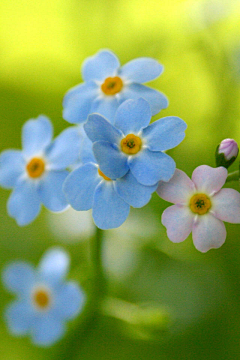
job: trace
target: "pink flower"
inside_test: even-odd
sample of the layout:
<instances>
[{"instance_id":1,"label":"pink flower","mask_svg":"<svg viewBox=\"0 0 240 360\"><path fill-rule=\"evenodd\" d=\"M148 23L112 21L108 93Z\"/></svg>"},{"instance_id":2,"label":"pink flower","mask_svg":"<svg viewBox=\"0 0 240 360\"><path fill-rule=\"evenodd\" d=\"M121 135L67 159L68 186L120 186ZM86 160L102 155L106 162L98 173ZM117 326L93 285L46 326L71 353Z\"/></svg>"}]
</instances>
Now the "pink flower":
<instances>
[{"instance_id":1,"label":"pink flower","mask_svg":"<svg viewBox=\"0 0 240 360\"><path fill-rule=\"evenodd\" d=\"M162 213L162 223L167 229L167 234L170 240L175 243L181 242L187 238L192 231L193 243L197 249L202 252L206 252L212 248L219 248L225 242L226 236L226 230L223 221L234 223L240 223L240 193L233 189L221 188L225 183L228 172L224 167L212 168L206 165L203 165L196 168L192 175L192 180L182 171L177 169L169 182L160 181L157 191L158 195L165 200L176 204L169 207Z\"/></svg>"},{"instance_id":2,"label":"pink flower","mask_svg":"<svg viewBox=\"0 0 240 360\"><path fill-rule=\"evenodd\" d=\"M230 160L234 157L235 159L237 156L239 151L237 142L235 140L231 139L224 139L220 144L218 149L218 153L220 154L223 153L225 157L226 160Z\"/></svg>"}]
</instances>

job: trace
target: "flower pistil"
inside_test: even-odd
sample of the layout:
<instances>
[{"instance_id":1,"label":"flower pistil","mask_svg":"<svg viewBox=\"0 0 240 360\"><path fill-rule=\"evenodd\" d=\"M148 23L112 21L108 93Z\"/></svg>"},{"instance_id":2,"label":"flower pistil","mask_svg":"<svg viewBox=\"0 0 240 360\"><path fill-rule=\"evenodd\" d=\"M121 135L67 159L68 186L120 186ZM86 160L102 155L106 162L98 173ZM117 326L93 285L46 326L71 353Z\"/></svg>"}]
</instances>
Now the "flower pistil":
<instances>
[{"instance_id":1,"label":"flower pistil","mask_svg":"<svg viewBox=\"0 0 240 360\"><path fill-rule=\"evenodd\" d=\"M190 200L189 206L192 212L201 215L203 215L207 213L211 207L211 202L209 198L207 195L200 193L192 196Z\"/></svg>"}]
</instances>

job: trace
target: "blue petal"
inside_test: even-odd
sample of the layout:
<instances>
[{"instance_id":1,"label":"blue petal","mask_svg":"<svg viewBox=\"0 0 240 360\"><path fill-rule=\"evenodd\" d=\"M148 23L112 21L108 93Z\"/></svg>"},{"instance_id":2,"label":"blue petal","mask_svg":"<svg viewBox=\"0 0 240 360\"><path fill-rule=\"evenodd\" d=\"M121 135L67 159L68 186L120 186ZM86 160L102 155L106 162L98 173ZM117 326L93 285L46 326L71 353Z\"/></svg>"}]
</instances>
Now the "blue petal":
<instances>
[{"instance_id":1,"label":"blue petal","mask_svg":"<svg viewBox=\"0 0 240 360\"><path fill-rule=\"evenodd\" d=\"M65 96L63 102L63 118L70 123L81 123L86 121L88 116L91 112L91 108L93 100L98 96L98 86L92 82L88 82L90 83L80 85L70 90Z\"/></svg>"},{"instance_id":2,"label":"blue petal","mask_svg":"<svg viewBox=\"0 0 240 360\"><path fill-rule=\"evenodd\" d=\"M84 295L77 283L72 282L68 282L63 284L56 295L55 304L55 309L57 312L60 318L65 319L70 319L76 317L82 308L84 303Z\"/></svg>"},{"instance_id":3,"label":"blue petal","mask_svg":"<svg viewBox=\"0 0 240 360\"><path fill-rule=\"evenodd\" d=\"M91 109L91 113L98 113L106 118L109 122L113 123L114 118L116 111L117 110L119 106L119 102L116 96L106 96L95 99L94 101L93 101Z\"/></svg>"},{"instance_id":4,"label":"blue petal","mask_svg":"<svg viewBox=\"0 0 240 360\"><path fill-rule=\"evenodd\" d=\"M41 206L39 197L37 193L35 185L32 181L18 181L15 188L9 198L7 205L8 212L9 216L15 218L19 226L23 226L28 224L32 222L36 218L40 211Z\"/></svg>"},{"instance_id":5,"label":"blue petal","mask_svg":"<svg viewBox=\"0 0 240 360\"><path fill-rule=\"evenodd\" d=\"M124 153L120 152L118 148L113 144L109 142L105 141L98 141L93 144L93 149L94 155L99 165L100 170L108 177L112 179L120 178L126 174L129 169L127 162L127 157Z\"/></svg>"},{"instance_id":6,"label":"blue petal","mask_svg":"<svg viewBox=\"0 0 240 360\"><path fill-rule=\"evenodd\" d=\"M116 72L120 65L118 58L110 51L106 50L104 50L99 52L95 55L86 59L83 64L82 69L82 74L85 81L96 80L98 80L103 81L105 78L113 76L117 73Z\"/></svg>"},{"instance_id":7,"label":"blue petal","mask_svg":"<svg viewBox=\"0 0 240 360\"><path fill-rule=\"evenodd\" d=\"M152 193L157 189L158 183L153 186L145 186L139 183L131 173L130 170L125 176L121 178L116 180L115 184L115 188L120 197L130 205L136 208L139 208L144 206L150 201Z\"/></svg>"},{"instance_id":8,"label":"blue petal","mask_svg":"<svg viewBox=\"0 0 240 360\"><path fill-rule=\"evenodd\" d=\"M90 162L94 162L95 164L95 160L92 148L92 142L88 137L84 129L83 125L79 125L78 128L79 133L80 137L80 144L81 142L80 152L78 160L79 165L84 164Z\"/></svg>"},{"instance_id":9,"label":"blue petal","mask_svg":"<svg viewBox=\"0 0 240 360\"><path fill-rule=\"evenodd\" d=\"M47 117L41 115L36 119L27 121L23 127L22 134L22 141L23 151L25 156L30 156L42 151L49 145L52 139L53 131L52 125L50 121Z\"/></svg>"},{"instance_id":10,"label":"blue petal","mask_svg":"<svg viewBox=\"0 0 240 360\"><path fill-rule=\"evenodd\" d=\"M46 156L48 160L51 170L59 170L64 169L69 166L73 164L78 158L80 150L80 146L81 146L79 133L77 127L71 127L64 130L54 141L48 148L46 151Z\"/></svg>"},{"instance_id":11,"label":"blue petal","mask_svg":"<svg viewBox=\"0 0 240 360\"><path fill-rule=\"evenodd\" d=\"M155 151L161 151L170 149L176 146L184 139L185 135L184 131L186 130L187 126L185 122L179 118L170 116L160 119L153 123L145 129L144 129L142 134L143 138L147 141L147 145L150 150Z\"/></svg>"},{"instance_id":12,"label":"blue petal","mask_svg":"<svg viewBox=\"0 0 240 360\"><path fill-rule=\"evenodd\" d=\"M41 201L45 206L47 208L52 211L57 212L64 210L68 205L67 201L65 197L62 189L63 183L69 173L68 171L49 171L45 176L39 184L37 190L39 197Z\"/></svg>"},{"instance_id":13,"label":"blue petal","mask_svg":"<svg viewBox=\"0 0 240 360\"><path fill-rule=\"evenodd\" d=\"M25 167L25 163L22 154L22 152L17 150L9 150L2 152L2 153L0 157L0 184L1 186L6 188L10 188L14 187L21 174L23 174Z\"/></svg>"},{"instance_id":14,"label":"blue petal","mask_svg":"<svg viewBox=\"0 0 240 360\"><path fill-rule=\"evenodd\" d=\"M141 97L145 99L149 104L151 109L152 115L158 114L157 113L161 110L167 108L168 104L168 101L165 95L158 91L141 84L135 83L133 83L129 85L125 87L125 88L121 93L121 102L122 102L128 99L137 99Z\"/></svg>"},{"instance_id":15,"label":"blue petal","mask_svg":"<svg viewBox=\"0 0 240 360\"><path fill-rule=\"evenodd\" d=\"M160 180L165 181L169 181L173 175L175 170L175 163L173 159L165 153L159 152L153 152L146 148L140 152L138 156L132 156L129 160L129 165L130 169L137 181L144 185L150 186L156 184Z\"/></svg>"},{"instance_id":16,"label":"blue petal","mask_svg":"<svg viewBox=\"0 0 240 360\"><path fill-rule=\"evenodd\" d=\"M54 247L46 252L43 256L40 262L39 267L39 273L42 279L44 279L56 284L57 283L61 282L65 277L69 269L70 259L68 253L62 249L57 247Z\"/></svg>"},{"instance_id":17,"label":"blue petal","mask_svg":"<svg viewBox=\"0 0 240 360\"><path fill-rule=\"evenodd\" d=\"M73 171L67 178L63 186L63 190L71 206L76 210L88 210L92 208L93 202L94 193L97 186L102 179L98 174L98 169L96 165L92 163L87 164L83 165Z\"/></svg>"},{"instance_id":18,"label":"blue petal","mask_svg":"<svg viewBox=\"0 0 240 360\"><path fill-rule=\"evenodd\" d=\"M27 263L18 261L20 262L14 262L4 268L2 276L3 282L6 288L12 292L14 292L19 294L24 295L29 292L30 287L31 288L35 281L35 271L33 267Z\"/></svg>"},{"instance_id":19,"label":"blue petal","mask_svg":"<svg viewBox=\"0 0 240 360\"><path fill-rule=\"evenodd\" d=\"M17 301L12 304L6 309L5 316L10 332L15 335L23 335L27 334L30 330L33 324L34 318L32 310L30 305L25 301Z\"/></svg>"},{"instance_id":20,"label":"blue petal","mask_svg":"<svg viewBox=\"0 0 240 360\"><path fill-rule=\"evenodd\" d=\"M121 132L108 122L105 118L98 114L91 114L93 115L89 115L88 120L84 125L84 129L87 135L92 142L101 141L107 141L113 143L119 143L121 138Z\"/></svg>"},{"instance_id":21,"label":"blue petal","mask_svg":"<svg viewBox=\"0 0 240 360\"><path fill-rule=\"evenodd\" d=\"M126 135L132 133L136 134L143 128L149 125L151 118L151 112L150 107L147 101L142 98L135 100L128 100L121 104L117 111L115 118L114 125L119 129Z\"/></svg>"},{"instance_id":22,"label":"blue petal","mask_svg":"<svg viewBox=\"0 0 240 360\"><path fill-rule=\"evenodd\" d=\"M92 215L95 223L99 228L104 230L119 227L126 219L128 215L130 210L130 206L115 192L113 182L109 181L102 181L97 188L95 192L93 208Z\"/></svg>"},{"instance_id":23,"label":"blue petal","mask_svg":"<svg viewBox=\"0 0 240 360\"><path fill-rule=\"evenodd\" d=\"M34 321L31 334L32 336L33 343L37 345L48 346L52 345L54 343L59 339L62 338L65 332L65 327L61 320L55 317L48 314L45 316L39 317Z\"/></svg>"},{"instance_id":24,"label":"blue petal","mask_svg":"<svg viewBox=\"0 0 240 360\"><path fill-rule=\"evenodd\" d=\"M119 74L121 77L121 75L130 80L134 82L140 83L144 83L145 82L150 81L158 77L162 73L163 69L163 67L158 61L151 58L138 58L136 59L131 61L124 65L120 70Z\"/></svg>"}]
</instances>

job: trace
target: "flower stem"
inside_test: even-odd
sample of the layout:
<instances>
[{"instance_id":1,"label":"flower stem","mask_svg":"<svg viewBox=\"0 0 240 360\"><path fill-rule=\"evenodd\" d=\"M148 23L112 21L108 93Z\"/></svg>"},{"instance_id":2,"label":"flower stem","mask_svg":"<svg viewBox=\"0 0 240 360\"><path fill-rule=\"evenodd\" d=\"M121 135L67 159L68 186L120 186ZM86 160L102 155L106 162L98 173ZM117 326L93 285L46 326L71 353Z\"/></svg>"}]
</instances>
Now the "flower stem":
<instances>
[{"instance_id":1,"label":"flower stem","mask_svg":"<svg viewBox=\"0 0 240 360\"><path fill-rule=\"evenodd\" d=\"M59 352L57 352L56 360L62 359L66 359L71 360L76 359L79 353L84 340L96 325L98 321L101 312L102 302L106 295L107 290L105 277L103 272L102 263L102 259L101 255L102 251L103 236L103 232L100 228L96 228L96 233L92 240L90 244L91 270L91 290L86 299L86 304L83 311L80 315L80 321L66 338L62 341Z\"/></svg>"},{"instance_id":2,"label":"flower stem","mask_svg":"<svg viewBox=\"0 0 240 360\"><path fill-rule=\"evenodd\" d=\"M235 181L239 181L240 179L240 177L239 170L237 170L233 172L228 174L228 176L226 180L226 182Z\"/></svg>"}]
</instances>

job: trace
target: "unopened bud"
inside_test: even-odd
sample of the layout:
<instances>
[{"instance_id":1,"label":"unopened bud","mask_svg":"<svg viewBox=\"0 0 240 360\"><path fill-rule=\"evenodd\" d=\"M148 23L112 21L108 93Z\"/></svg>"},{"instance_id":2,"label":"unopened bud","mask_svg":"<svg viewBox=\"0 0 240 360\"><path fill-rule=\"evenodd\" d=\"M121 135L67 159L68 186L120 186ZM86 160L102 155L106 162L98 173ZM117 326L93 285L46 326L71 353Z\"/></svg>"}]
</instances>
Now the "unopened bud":
<instances>
[{"instance_id":1,"label":"unopened bud","mask_svg":"<svg viewBox=\"0 0 240 360\"><path fill-rule=\"evenodd\" d=\"M234 162L238 155L239 150L238 145L236 141L232 139L224 139L217 148L215 153L216 163L217 167L222 166L226 168L227 168Z\"/></svg>"}]
</instances>

